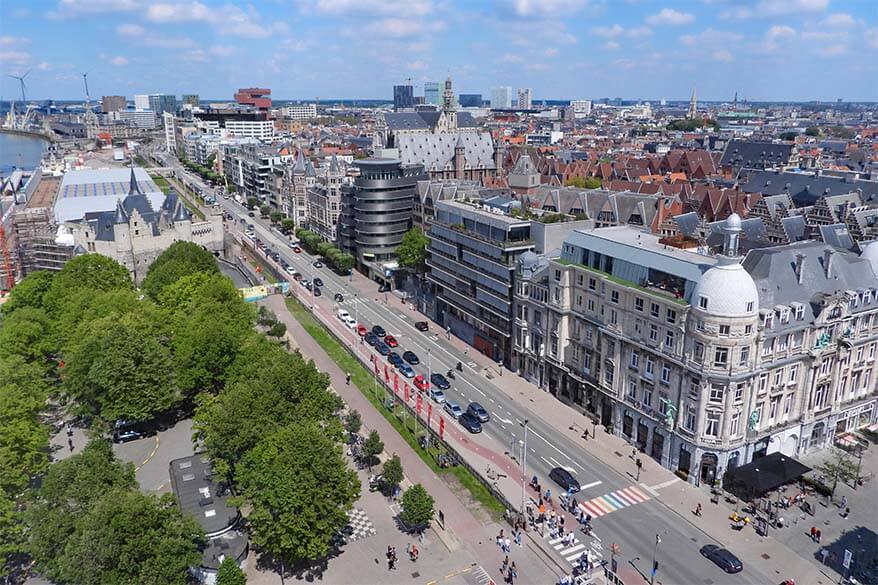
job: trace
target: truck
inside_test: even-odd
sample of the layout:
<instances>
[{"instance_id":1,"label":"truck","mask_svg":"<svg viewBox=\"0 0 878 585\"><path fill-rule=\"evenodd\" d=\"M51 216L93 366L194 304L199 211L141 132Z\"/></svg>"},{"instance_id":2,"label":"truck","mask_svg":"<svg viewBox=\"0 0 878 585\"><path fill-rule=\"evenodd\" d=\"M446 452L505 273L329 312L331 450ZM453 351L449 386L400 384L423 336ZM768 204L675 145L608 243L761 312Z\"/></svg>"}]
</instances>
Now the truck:
<instances>
[{"instance_id":1,"label":"truck","mask_svg":"<svg viewBox=\"0 0 878 585\"><path fill-rule=\"evenodd\" d=\"M123 161L125 160L124 151L122 148L115 148L113 151L113 156L115 161Z\"/></svg>"}]
</instances>

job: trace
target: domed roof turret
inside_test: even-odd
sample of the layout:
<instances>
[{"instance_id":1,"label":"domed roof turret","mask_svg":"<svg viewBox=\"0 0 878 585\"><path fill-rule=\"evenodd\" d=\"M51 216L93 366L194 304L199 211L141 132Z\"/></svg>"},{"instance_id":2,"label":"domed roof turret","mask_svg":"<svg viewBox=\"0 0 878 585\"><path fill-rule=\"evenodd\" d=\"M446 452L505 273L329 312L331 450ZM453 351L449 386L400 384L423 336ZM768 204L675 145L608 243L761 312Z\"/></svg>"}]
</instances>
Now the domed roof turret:
<instances>
[{"instance_id":1,"label":"domed roof turret","mask_svg":"<svg viewBox=\"0 0 878 585\"><path fill-rule=\"evenodd\" d=\"M755 315L758 308L758 291L755 283L750 275L736 259L723 256L718 264L706 271L696 285L692 293L691 302L693 307L712 316L725 317L742 317Z\"/></svg>"},{"instance_id":2,"label":"domed roof turret","mask_svg":"<svg viewBox=\"0 0 878 585\"><path fill-rule=\"evenodd\" d=\"M861 258L869 260L877 277L878 275L878 239L866 245L863 249L861 256Z\"/></svg>"},{"instance_id":3,"label":"domed roof turret","mask_svg":"<svg viewBox=\"0 0 878 585\"><path fill-rule=\"evenodd\" d=\"M518 261L521 268L530 268L534 266L539 260L539 256L535 252L531 251L527 251L519 256Z\"/></svg>"}]
</instances>

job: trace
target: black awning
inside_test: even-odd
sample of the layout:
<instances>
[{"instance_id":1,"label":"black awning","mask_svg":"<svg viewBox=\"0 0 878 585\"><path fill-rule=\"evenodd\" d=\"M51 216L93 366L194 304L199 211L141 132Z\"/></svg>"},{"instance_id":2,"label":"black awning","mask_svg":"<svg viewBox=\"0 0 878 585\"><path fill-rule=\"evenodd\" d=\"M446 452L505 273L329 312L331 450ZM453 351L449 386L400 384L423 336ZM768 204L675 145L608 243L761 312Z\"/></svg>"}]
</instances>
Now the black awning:
<instances>
[{"instance_id":1,"label":"black awning","mask_svg":"<svg viewBox=\"0 0 878 585\"><path fill-rule=\"evenodd\" d=\"M750 500L788 483L796 480L812 469L794 459L779 452L775 452L755 460L750 463L727 472L724 478L724 489L744 499Z\"/></svg>"}]
</instances>

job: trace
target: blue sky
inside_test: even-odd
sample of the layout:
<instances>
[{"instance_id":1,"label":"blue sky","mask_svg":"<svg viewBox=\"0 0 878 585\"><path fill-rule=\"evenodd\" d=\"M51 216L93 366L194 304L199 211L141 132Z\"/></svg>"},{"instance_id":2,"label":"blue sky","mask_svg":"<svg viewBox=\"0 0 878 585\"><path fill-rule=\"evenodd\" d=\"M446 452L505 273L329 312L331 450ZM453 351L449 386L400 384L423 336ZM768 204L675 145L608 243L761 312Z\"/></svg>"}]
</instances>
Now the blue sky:
<instances>
[{"instance_id":1,"label":"blue sky","mask_svg":"<svg viewBox=\"0 0 878 585\"><path fill-rule=\"evenodd\" d=\"M353 98L391 98L393 85L410 77L416 86L452 75L457 92L489 94L491 86L533 87L534 99L597 98L603 97L688 99L694 85L702 99L731 99L735 91L748 99L878 100L878 0L264 0L260 2L97 0L3 0L0 22L0 95L5 100L18 93L17 83L6 75L31 71L27 79L29 98L82 98L81 73L88 70L91 94L196 93L211 99L229 99L237 87L268 86L276 99Z\"/></svg>"}]
</instances>

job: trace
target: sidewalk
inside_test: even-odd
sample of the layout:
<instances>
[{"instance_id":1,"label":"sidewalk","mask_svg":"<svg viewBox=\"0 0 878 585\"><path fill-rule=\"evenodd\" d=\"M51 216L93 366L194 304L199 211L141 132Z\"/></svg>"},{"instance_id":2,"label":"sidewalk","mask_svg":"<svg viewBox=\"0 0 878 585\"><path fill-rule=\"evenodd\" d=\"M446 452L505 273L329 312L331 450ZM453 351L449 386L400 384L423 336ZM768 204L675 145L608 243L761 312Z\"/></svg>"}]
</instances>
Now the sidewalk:
<instances>
[{"instance_id":1,"label":"sidewalk","mask_svg":"<svg viewBox=\"0 0 878 585\"><path fill-rule=\"evenodd\" d=\"M766 575L775 575L778 582L792 578L795 582L816 585L835 583L839 577L828 570L824 573L817 565L799 555L773 536L777 530L770 528L768 537L758 536L752 525L739 532L732 529L728 517L734 509L724 501L716 504L710 502L711 492L683 481L650 457L640 456L643 463L639 479L640 486L646 489L672 512L681 516L702 533L741 556L747 564ZM560 429L575 428L569 432L572 439L631 482L635 482L636 467L630 456L632 445L620 437L606 433L601 425L592 425L591 419L514 373L507 371L499 378L496 363L471 349L467 353L468 361L474 362L484 375L484 369L489 368L494 375L492 382L512 400L524 405L546 423ZM463 354L464 342L452 336L451 343ZM694 511L699 502L703 510L702 517L695 516ZM588 429L590 436L586 442L580 438L583 429ZM799 529L794 525L782 530ZM597 434L591 437L594 428Z\"/></svg>"},{"instance_id":2,"label":"sidewalk","mask_svg":"<svg viewBox=\"0 0 878 585\"><path fill-rule=\"evenodd\" d=\"M435 500L435 509L444 513L446 528L442 540L453 549L465 548L488 569L499 567L503 560L503 555L493 540L501 528L509 528L495 523L485 524L476 519L467 507L426 464L357 388L345 384L345 374L302 327L286 308L284 297L274 294L263 301L287 326L289 333L297 342L303 354L314 360L316 367L330 376L331 384L352 410L356 409L361 413L364 427L377 430L385 445L385 452L399 455L407 478L412 482L424 485ZM557 577L529 553L526 563L520 551L513 550L519 566L519 578L522 583L553 583ZM443 530L434 523L434 528L437 532Z\"/></svg>"}]
</instances>

